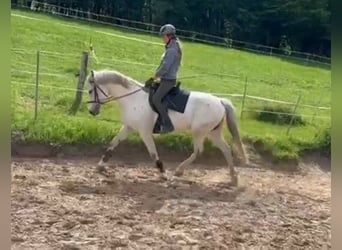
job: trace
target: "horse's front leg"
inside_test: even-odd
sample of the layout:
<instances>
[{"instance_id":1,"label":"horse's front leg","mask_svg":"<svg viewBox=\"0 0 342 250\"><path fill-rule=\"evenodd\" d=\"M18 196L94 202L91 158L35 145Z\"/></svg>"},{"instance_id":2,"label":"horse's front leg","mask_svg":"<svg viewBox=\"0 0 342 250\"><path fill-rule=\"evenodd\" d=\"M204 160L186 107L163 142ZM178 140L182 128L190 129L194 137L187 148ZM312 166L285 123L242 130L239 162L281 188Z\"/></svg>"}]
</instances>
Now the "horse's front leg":
<instances>
[{"instance_id":1,"label":"horse's front leg","mask_svg":"<svg viewBox=\"0 0 342 250\"><path fill-rule=\"evenodd\" d=\"M140 135L150 155L150 156L155 163L163 179L166 179L165 170L163 166L163 163L159 158L155 144L154 139L153 141L153 136L151 132L147 132L143 131L145 132L140 132Z\"/></svg>"},{"instance_id":2,"label":"horse's front leg","mask_svg":"<svg viewBox=\"0 0 342 250\"><path fill-rule=\"evenodd\" d=\"M193 162L194 162L197 157L203 152L204 148L203 144L204 142L205 136L202 134L194 134L193 145L194 149L193 153L176 168L175 172L175 176L179 177L183 175L184 173L184 169Z\"/></svg>"},{"instance_id":3,"label":"horse's front leg","mask_svg":"<svg viewBox=\"0 0 342 250\"><path fill-rule=\"evenodd\" d=\"M130 130L128 126L123 125L118 133L112 140L109 145L109 146L106 151L102 156L101 159L98 164L97 170L101 172L102 172L106 171L105 166L105 165L108 161L112 155L112 153L114 150L119 144L119 143L127 138L131 130Z\"/></svg>"}]
</instances>

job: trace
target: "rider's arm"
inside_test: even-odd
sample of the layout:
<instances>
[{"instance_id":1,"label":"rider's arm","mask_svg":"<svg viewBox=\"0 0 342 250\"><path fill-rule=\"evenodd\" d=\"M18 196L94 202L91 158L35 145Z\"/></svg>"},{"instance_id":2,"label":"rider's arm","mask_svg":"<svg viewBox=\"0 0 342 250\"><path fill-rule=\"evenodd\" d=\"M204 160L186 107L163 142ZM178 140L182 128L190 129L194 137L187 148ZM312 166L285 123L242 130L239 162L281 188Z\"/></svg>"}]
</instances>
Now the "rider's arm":
<instances>
[{"instance_id":1,"label":"rider's arm","mask_svg":"<svg viewBox=\"0 0 342 250\"><path fill-rule=\"evenodd\" d=\"M162 78L168 72L170 68L177 56L177 50L173 48L167 50L163 59L163 61L159 68L158 69L155 75L155 79L158 78Z\"/></svg>"}]
</instances>

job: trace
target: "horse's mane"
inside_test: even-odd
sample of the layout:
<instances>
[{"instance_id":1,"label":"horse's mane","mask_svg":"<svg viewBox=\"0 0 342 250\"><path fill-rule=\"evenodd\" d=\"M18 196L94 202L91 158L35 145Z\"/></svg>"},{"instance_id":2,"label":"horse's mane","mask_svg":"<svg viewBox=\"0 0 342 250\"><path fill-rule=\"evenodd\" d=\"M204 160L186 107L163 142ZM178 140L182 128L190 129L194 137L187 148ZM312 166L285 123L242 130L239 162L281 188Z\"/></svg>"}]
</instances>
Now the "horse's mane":
<instances>
[{"instance_id":1,"label":"horse's mane","mask_svg":"<svg viewBox=\"0 0 342 250\"><path fill-rule=\"evenodd\" d=\"M125 88L128 88L133 85L142 86L142 84L136 80L128 76L127 76L120 72L115 70L111 70L103 69L105 70L95 71L94 70L94 75L95 79L94 80L99 83L103 83L107 84L108 83L119 84Z\"/></svg>"}]
</instances>

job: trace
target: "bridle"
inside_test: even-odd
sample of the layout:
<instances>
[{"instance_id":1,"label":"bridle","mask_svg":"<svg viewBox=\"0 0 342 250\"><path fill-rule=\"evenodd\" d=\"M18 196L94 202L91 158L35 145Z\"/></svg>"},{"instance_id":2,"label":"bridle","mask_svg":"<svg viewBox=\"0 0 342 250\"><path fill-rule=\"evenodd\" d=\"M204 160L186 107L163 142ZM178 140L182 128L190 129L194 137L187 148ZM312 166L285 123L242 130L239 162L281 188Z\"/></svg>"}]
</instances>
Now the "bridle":
<instances>
[{"instance_id":1,"label":"bridle","mask_svg":"<svg viewBox=\"0 0 342 250\"><path fill-rule=\"evenodd\" d=\"M114 97L110 95L108 95L96 84L94 80L88 81L93 84L94 88L89 91L94 91L94 95L95 99L90 101L87 101L87 103L92 103L105 104L111 101L117 100L134 94L142 90L144 88L140 88L136 90L118 97ZM100 99L98 95L98 91L96 90L98 90L107 98L100 100ZM91 73L93 80L94 78L94 74L92 70Z\"/></svg>"}]
</instances>

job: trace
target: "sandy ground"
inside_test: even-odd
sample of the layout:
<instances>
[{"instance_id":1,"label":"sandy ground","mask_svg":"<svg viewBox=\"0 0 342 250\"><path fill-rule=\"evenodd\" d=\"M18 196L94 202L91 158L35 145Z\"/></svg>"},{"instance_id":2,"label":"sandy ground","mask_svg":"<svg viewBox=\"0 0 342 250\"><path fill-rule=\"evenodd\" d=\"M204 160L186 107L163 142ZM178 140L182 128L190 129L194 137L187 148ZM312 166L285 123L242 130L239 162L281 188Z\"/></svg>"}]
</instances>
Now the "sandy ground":
<instances>
[{"instance_id":1,"label":"sandy ground","mask_svg":"<svg viewBox=\"0 0 342 250\"><path fill-rule=\"evenodd\" d=\"M105 177L96 173L95 168L98 159L44 159L12 158L12 249L180 249L331 249L331 172L322 170L313 164L301 164L299 172L293 173L276 171L260 167L250 168L238 168L240 181L239 187L229 187L222 185L230 180L228 170L222 167L194 164L186 170L183 178L170 183L159 180L157 171L151 163L136 163L128 165L113 159L113 165L109 170L110 177ZM175 163L166 164L168 171L175 169Z\"/></svg>"}]
</instances>

